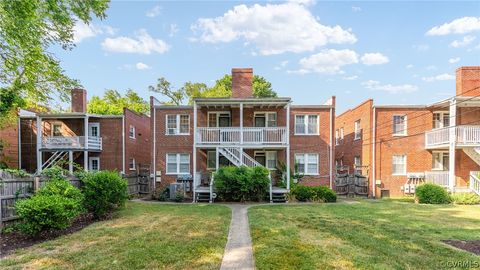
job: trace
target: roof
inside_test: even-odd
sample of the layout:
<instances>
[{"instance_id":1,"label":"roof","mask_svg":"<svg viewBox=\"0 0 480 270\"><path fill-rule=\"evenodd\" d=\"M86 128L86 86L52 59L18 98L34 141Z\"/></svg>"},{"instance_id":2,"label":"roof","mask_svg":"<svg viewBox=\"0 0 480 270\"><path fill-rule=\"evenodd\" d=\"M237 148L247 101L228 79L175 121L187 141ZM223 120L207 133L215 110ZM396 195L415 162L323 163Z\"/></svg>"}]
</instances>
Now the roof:
<instances>
[{"instance_id":1,"label":"roof","mask_svg":"<svg viewBox=\"0 0 480 270\"><path fill-rule=\"evenodd\" d=\"M121 118L124 116L122 115L105 115L93 114L74 112L70 112L48 113L31 113L33 112L23 113L23 115L21 111L20 116L20 117L27 118L41 117L44 118L82 118L86 117L105 118Z\"/></svg>"},{"instance_id":2,"label":"roof","mask_svg":"<svg viewBox=\"0 0 480 270\"><path fill-rule=\"evenodd\" d=\"M199 103L216 103L220 102L233 103L238 103L242 102L247 103L262 103L266 102L285 103L289 103L292 99L287 97L263 98L257 98L253 97L249 98L238 98L226 97L228 98L222 97L224 98L196 98L195 97L194 102Z\"/></svg>"},{"instance_id":3,"label":"roof","mask_svg":"<svg viewBox=\"0 0 480 270\"><path fill-rule=\"evenodd\" d=\"M374 105L373 108L383 108L387 109L391 108L406 109L423 109L427 108L427 105L413 105L403 104L400 104L396 105Z\"/></svg>"}]
</instances>

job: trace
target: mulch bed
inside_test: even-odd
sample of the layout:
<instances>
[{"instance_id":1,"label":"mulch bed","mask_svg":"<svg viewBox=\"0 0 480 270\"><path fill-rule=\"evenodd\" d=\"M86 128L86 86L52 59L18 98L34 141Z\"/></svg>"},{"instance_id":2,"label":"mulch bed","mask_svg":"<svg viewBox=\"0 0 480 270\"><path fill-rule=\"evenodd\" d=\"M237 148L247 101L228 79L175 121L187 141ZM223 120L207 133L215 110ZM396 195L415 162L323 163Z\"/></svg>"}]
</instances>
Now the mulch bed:
<instances>
[{"instance_id":1,"label":"mulch bed","mask_svg":"<svg viewBox=\"0 0 480 270\"><path fill-rule=\"evenodd\" d=\"M473 253L477 255L480 255L480 240L466 240L468 241L460 240L444 240L443 242L447 244L466 251Z\"/></svg>"},{"instance_id":2,"label":"mulch bed","mask_svg":"<svg viewBox=\"0 0 480 270\"><path fill-rule=\"evenodd\" d=\"M70 227L62 230L49 231L43 232L39 235L35 237L30 237L18 231L7 233L2 233L0 239L0 258L5 256L9 254L18 249L28 247L33 245L39 243L46 241L51 240L63 235L67 235L81 230L96 221L91 214L86 214L77 218Z\"/></svg>"}]
</instances>

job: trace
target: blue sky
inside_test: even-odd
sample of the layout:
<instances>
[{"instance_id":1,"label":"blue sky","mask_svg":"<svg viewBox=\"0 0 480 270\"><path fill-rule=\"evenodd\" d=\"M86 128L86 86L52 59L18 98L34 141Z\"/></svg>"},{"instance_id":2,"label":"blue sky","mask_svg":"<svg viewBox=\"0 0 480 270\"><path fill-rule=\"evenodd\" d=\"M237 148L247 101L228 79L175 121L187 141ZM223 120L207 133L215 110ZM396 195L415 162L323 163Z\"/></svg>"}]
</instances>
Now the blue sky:
<instances>
[{"instance_id":1,"label":"blue sky","mask_svg":"<svg viewBox=\"0 0 480 270\"><path fill-rule=\"evenodd\" d=\"M329 2L301 0L288 2L272 1L264 2L202 1L156 2L113 1L107 11L107 17L104 21L95 20L89 25L77 24L75 37L76 47L72 51L53 50L70 76L79 79L88 92L89 97L102 94L107 89L116 89L122 92L132 88L147 100L152 93L147 90L162 75L176 87L181 87L185 81L212 83L235 67L252 67L255 73L268 79L280 96L291 96L295 104L321 104L332 95L337 95L338 114L368 98L374 98L377 104L415 104L428 103L455 95L454 71L458 66L480 65L480 2Z\"/></svg>"}]
</instances>

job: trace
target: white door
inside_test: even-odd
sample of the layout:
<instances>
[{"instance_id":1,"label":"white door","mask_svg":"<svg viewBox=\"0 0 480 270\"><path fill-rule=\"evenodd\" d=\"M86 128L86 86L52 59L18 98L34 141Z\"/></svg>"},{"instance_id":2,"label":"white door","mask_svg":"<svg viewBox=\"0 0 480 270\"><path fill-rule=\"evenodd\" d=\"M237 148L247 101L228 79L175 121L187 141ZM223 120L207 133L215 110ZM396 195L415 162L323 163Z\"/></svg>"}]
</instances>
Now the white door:
<instances>
[{"instance_id":1,"label":"white door","mask_svg":"<svg viewBox=\"0 0 480 270\"><path fill-rule=\"evenodd\" d=\"M100 124L98 123L89 123L88 126L88 136L95 137L99 137L100 135Z\"/></svg>"}]
</instances>

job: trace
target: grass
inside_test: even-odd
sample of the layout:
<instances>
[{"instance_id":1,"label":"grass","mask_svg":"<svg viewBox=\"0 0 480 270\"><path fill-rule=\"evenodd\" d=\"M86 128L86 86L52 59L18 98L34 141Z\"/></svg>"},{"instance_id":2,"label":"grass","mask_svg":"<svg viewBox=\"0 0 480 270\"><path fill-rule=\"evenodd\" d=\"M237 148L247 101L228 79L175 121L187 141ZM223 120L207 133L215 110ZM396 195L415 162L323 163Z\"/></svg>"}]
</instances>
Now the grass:
<instances>
[{"instance_id":1,"label":"grass","mask_svg":"<svg viewBox=\"0 0 480 270\"><path fill-rule=\"evenodd\" d=\"M375 201L361 200L352 204L341 203L332 204L260 206L249 209L249 217L257 269L437 269L444 268L447 262L467 261L480 263L479 256L448 246L440 241L448 239L480 239L480 206L421 205L393 200Z\"/></svg>"},{"instance_id":2,"label":"grass","mask_svg":"<svg viewBox=\"0 0 480 270\"><path fill-rule=\"evenodd\" d=\"M118 212L118 216L114 219L95 223L80 231L70 235L65 236L18 251L0 261L0 269L160 269L219 269L227 237L231 214L230 209L217 205L175 205L140 203L129 202L124 209Z\"/></svg>"}]
</instances>

